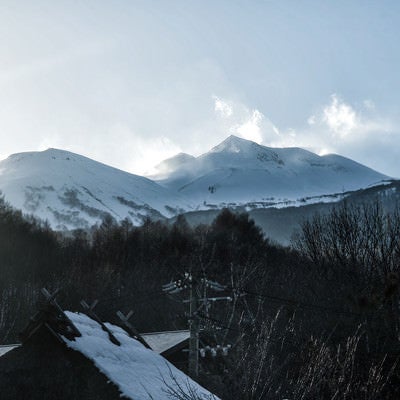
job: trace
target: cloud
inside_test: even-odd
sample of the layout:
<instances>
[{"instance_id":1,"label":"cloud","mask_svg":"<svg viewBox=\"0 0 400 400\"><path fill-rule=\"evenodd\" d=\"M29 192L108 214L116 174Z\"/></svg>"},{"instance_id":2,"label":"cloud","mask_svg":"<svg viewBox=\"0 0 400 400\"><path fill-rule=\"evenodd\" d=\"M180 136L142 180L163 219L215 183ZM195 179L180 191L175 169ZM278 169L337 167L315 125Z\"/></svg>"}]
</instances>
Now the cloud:
<instances>
[{"instance_id":1,"label":"cloud","mask_svg":"<svg viewBox=\"0 0 400 400\"><path fill-rule=\"evenodd\" d=\"M400 172L397 166L397 160L400 155L399 146L392 146L400 141L400 121L380 115L377 111L375 104L371 99L367 99L357 104L351 104L337 94L332 94L326 104L319 106L305 121L304 125L280 130L261 110L249 108L241 102L225 99L217 96L213 96L216 123L220 124L219 131L235 135L272 147L301 147L321 155L336 153L348 157L392 176L400 176Z\"/></svg>"},{"instance_id":2,"label":"cloud","mask_svg":"<svg viewBox=\"0 0 400 400\"><path fill-rule=\"evenodd\" d=\"M98 144L93 150L96 154L95 159L106 162L109 154L119 154L118 166L122 169L137 174L147 176L156 172L155 167L160 161L173 156L182 151L180 147L169 138L163 135L152 137L145 137L138 134L127 125L119 124L111 127L105 138L105 142Z\"/></svg>"},{"instance_id":3,"label":"cloud","mask_svg":"<svg viewBox=\"0 0 400 400\"><path fill-rule=\"evenodd\" d=\"M294 146L306 147L318 153L325 153L330 149L333 151L357 144L361 146L365 146L373 140L380 140L386 135L391 135L396 133L396 124L390 119L379 116L374 112L375 108L374 103L370 100L362 101L362 107L356 107L344 101L341 97L336 94L331 94L329 103L318 108L316 112L308 117L305 125L285 130L278 131L279 134L270 140L265 141L268 145L281 147Z\"/></svg>"},{"instance_id":4,"label":"cloud","mask_svg":"<svg viewBox=\"0 0 400 400\"><path fill-rule=\"evenodd\" d=\"M310 125L314 125L316 122L316 117L313 115L311 116L307 119L307 123Z\"/></svg>"},{"instance_id":5,"label":"cloud","mask_svg":"<svg viewBox=\"0 0 400 400\"><path fill-rule=\"evenodd\" d=\"M214 95L212 97L214 101L214 109L217 116L222 124L222 128L226 135L231 134L239 136L245 139L260 143L264 142L269 137L279 136L279 131L275 125L261 112L257 109L251 109L239 101L226 100Z\"/></svg>"},{"instance_id":6,"label":"cloud","mask_svg":"<svg viewBox=\"0 0 400 400\"><path fill-rule=\"evenodd\" d=\"M152 175L158 171L154 167L161 161L171 157L182 151L182 149L167 137L163 136L158 137L147 140L138 136L136 136L132 141L132 145L135 149L135 158L127 161L127 170L135 171L135 173L146 176Z\"/></svg>"},{"instance_id":7,"label":"cloud","mask_svg":"<svg viewBox=\"0 0 400 400\"><path fill-rule=\"evenodd\" d=\"M390 119L381 117L375 113L375 106L372 100L367 99L362 102L362 106L357 108L352 105L347 103L336 94L332 94L330 103L324 106L320 112L316 115L312 115L308 120L308 124L314 129L318 129L325 141L336 142L341 145L368 139L370 140L379 135L395 132L396 128L394 123Z\"/></svg>"},{"instance_id":8,"label":"cloud","mask_svg":"<svg viewBox=\"0 0 400 400\"><path fill-rule=\"evenodd\" d=\"M364 107L369 110L374 110L375 108L375 103L370 99L365 99L363 102Z\"/></svg>"},{"instance_id":9,"label":"cloud","mask_svg":"<svg viewBox=\"0 0 400 400\"><path fill-rule=\"evenodd\" d=\"M353 108L349 105L340 100L336 94L331 95L331 103L325 107L323 111L322 122L326 124L331 132L336 135L342 138L350 134L360 123L356 114Z\"/></svg>"},{"instance_id":10,"label":"cloud","mask_svg":"<svg viewBox=\"0 0 400 400\"><path fill-rule=\"evenodd\" d=\"M332 94L330 103L323 106L321 110L316 114L312 115L307 119L307 123L311 129L318 129L320 133L328 139L339 139L343 141L352 140L357 136L364 136L368 133L377 130L391 130L392 128L388 122L375 116L368 115L375 109L374 103L370 100L363 100L363 109L356 110L353 106L347 103L336 94Z\"/></svg>"},{"instance_id":11,"label":"cloud","mask_svg":"<svg viewBox=\"0 0 400 400\"><path fill-rule=\"evenodd\" d=\"M225 118L232 116L233 113L232 106L225 101L214 95L215 96L212 96L214 100L214 111L222 117Z\"/></svg>"},{"instance_id":12,"label":"cloud","mask_svg":"<svg viewBox=\"0 0 400 400\"><path fill-rule=\"evenodd\" d=\"M315 113L308 117L304 126L279 131L279 135L264 141L265 144L274 147L289 147L294 146L308 149L320 155L335 153L346 156L392 176L400 176L400 172L397 166L397 160L400 155L399 146L395 145L400 139L400 121L380 115L376 111L375 103L369 99L365 100L358 106L348 103L337 94L332 94L328 103L318 108ZM264 134L264 138L268 137Z\"/></svg>"},{"instance_id":13,"label":"cloud","mask_svg":"<svg viewBox=\"0 0 400 400\"><path fill-rule=\"evenodd\" d=\"M264 118L263 114L257 110L253 110L248 120L242 124L237 127L236 130L240 136L246 139L254 141L254 142L261 143L263 139L261 127L262 122Z\"/></svg>"}]
</instances>

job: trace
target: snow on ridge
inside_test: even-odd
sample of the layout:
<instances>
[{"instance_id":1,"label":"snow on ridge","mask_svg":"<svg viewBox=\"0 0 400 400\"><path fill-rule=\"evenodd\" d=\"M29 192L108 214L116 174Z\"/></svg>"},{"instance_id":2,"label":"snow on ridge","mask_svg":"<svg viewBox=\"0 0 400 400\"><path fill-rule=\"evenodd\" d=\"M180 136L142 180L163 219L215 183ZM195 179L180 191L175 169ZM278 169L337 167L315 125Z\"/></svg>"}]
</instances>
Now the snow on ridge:
<instances>
[{"instance_id":1,"label":"snow on ridge","mask_svg":"<svg viewBox=\"0 0 400 400\"><path fill-rule=\"evenodd\" d=\"M176 388L178 383L185 391L189 387L196 392L200 399L207 400L218 400L218 398L184 374L156 352L146 348L139 342L131 337L120 327L107 323L107 327L122 345L114 345L109 339L107 332L103 331L101 325L84 314L66 311L65 313L82 334L73 341L63 338L68 347L81 353L89 359L93 361L98 369L117 385L123 396L136 400L148 400L152 398L159 400L170 400L169 388Z\"/></svg>"},{"instance_id":2,"label":"snow on ridge","mask_svg":"<svg viewBox=\"0 0 400 400\"><path fill-rule=\"evenodd\" d=\"M0 162L0 189L8 202L16 208L49 222L53 229L62 230L81 228L85 229L103 220L106 215L111 215L118 221L128 217L134 225L139 225L147 218L163 220L188 211L221 208L227 205L252 207L257 204L256 208L298 206L313 202L335 200L337 195L381 184L388 177L347 158L334 154L321 156L300 148L271 148L232 135L208 152L196 157L181 153L159 164L159 174L147 178L131 174L80 155L63 150L51 149L40 152L29 152L15 154Z\"/></svg>"},{"instance_id":3,"label":"snow on ridge","mask_svg":"<svg viewBox=\"0 0 400 400\"><path fill-rule=\"evenodd\" d=\"M206 153L185 163L181 168L160 180L160 184L185 196L200 209L209 204L219 207L224 204L242 204L260 202L271 198L279 201L283 207L286 201L295 202L299 199L322 197L326 199L333 194L363 189L389 178L384 175L352 160L338 155L321 156L300 148L271 148L232 135Z\"/></svg>"},{"instance_id":4,"label":"snow on ridge","mask_svg":"<svg viewBox=\"0 0 400 400\"><path fill-rule=\"evenodd\" d=\"M21 210L25 213L32 214L44 220L48 220L52 227L59 230L81 228L87 228L96 223L100 223L105 215L111 215L117 220L128 218L136 225L141 224L146 217L158 219L168 218L182 212L193 208L190 203L182 196L161 186L148 178L132 174L68 151L55 149L49 149L41 152L30 152L13 154L6 159L0 162L0 189L9 203L16 208Z\"/></svg>"}]
</instances>

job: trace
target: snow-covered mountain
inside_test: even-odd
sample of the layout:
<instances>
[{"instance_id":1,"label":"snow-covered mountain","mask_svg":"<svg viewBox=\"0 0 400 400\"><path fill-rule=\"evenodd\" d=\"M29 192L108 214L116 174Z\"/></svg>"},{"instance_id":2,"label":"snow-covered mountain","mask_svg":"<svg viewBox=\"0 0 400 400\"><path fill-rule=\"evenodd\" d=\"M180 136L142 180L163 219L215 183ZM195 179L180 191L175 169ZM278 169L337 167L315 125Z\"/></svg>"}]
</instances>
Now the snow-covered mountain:
<instances>
[{"instance_id":1,"label":"snow-covered mountain","mask_svg":"<svg viewBox=\"0 0 400 400\"><path fill-rule=\"evenodd\" d=\"M146 178L125 172L70 152L54 149L49 149L42 152L30 152L15 154L0 162L0 190L11 205L25 213L32 214L44 220L48 220L52 227L56 229L63 229L86 228L101 221L108 214L118 220L128 217L136 224L141 223L145 217L164 219L192 208L182 197Z\"/></svg>"},{"instance_id":2,"label":"snow-covered mountain","mask_svg":"<svg viewBox=\"0 0 400 400\"><path fill-rule=\"evenodd\" d=\"M353 191L384 183L388 177L349 159L336 155L320 156L299 148L269 148L231 135L220 144L201 156L195 157L182 153L162 162L157 168L159 174L151 179L131 174L67 151L51 149L41 152L31 152L15 154L0 162L0 190L12 206L49 222L52 227L58 230L81 228L87 228L109 215L119 221L127 217L135 224L139 224L147 217L158 219L169 218L188 211L215 210L227 206L250 210L273 207L280 208L294 205L298 206L313 203L338 201Z\"/></svg>"},{"instance_id":3,"label":"snow-covered mountain","mask_svg":"<svg viewBox=\"0 0 400 400\"><path fill-rule=\"evenodd\" d=\"M185 196L201 209L248 205L249 208L282 207L323 201L328 202L340 200L348 192L378 184L388 177L349 159L336 155L319 156L311 152L298 148L271 148L234 136L230 136L210 151L196 158L185 155L180 155L164 161L159 167L160 175L151 177L165 187Z\"/></svg>"}]
</instances>

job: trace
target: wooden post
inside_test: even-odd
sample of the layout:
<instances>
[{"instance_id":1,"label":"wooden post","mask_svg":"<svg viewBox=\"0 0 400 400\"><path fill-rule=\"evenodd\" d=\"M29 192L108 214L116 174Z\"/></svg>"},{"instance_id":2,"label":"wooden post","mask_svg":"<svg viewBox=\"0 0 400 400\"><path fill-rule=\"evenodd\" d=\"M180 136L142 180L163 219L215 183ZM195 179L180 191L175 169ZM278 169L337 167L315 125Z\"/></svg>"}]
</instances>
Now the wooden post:
<instances>
[{"instance_id":1,"label":"wooden post","mask_svg":"<svg viewBox=\"0 0 400 400\"><path fill-rule=\"evenodd\" d=\"M121 311L117 311L116 313L118 317L119 317L128 333L137 340L143 344L146 348L151 349L149 345L143 338L137 330L129 321L130 317L133 315L133 311L131 309L128 314L125 316Z\"/></svg>"},{"instance_id":2,"label":"wooden post","mask_svg":"<svg viewBox=\"0 0 400 400\"><path fill-rule=\"evenodd\" d=\"M190 294L189 325L190 336L189 341L189 361L188 370L189 376L196 379L198 377L199 367L198 369L199 355L199 323L197 315L198 304L197 297L196 289L197 288L193 287L193 281L190 286Z\"/></svg>"},{"instance_id":3,"label":"wooden post","mask_svg":"<svg viewBox=\"0 0 400 400\"><path fill-rule=\"evenodd\" d=\"M88 316L98 322L104 331L108 333L109 338L111 342L119 346L122 344L118 341L118 340L113 334L107 327L93 311L95 307L98 303L98 300L96 300L89 306L86 302L85 300L81 300L81 302L80 302L82 306L85 310Z\"/></svg>"}]
</instances>

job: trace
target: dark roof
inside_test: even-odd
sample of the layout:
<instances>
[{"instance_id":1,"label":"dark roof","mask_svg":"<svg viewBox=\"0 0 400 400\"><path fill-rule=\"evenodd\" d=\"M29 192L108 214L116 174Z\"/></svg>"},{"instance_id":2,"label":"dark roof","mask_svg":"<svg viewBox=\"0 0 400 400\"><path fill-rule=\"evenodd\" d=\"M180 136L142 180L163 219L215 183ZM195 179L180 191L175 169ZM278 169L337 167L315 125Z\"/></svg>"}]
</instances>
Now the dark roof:
<instances>
[{"instance_id":1,"label":"dark roof","mask_svg":"<svg viewBox=\"0 0 400 400\"><path fill-rule=\"evenodd\" d=\"M147 399L149 394L158 400L171 398L165 390L167 384L174 386L178 382L184 388L193 388L200 394L199 398L210 398L210 393L196 383L155 352L147 348L137 340L131 337L127 331L117 326L101 322L86 315L63 311L54 300L50 300L31 319L21 334L22 345L9 351L0 358L0 386L1 400L17 399L22 400L81 400L85 399L108 400L116 400L125 397L135 399Z\"/></svg>"},{"instance_id":2,"label":"dark roof","mask_svg":"<svg viewBox=\"0 0 400 400\"><path fill-rule=\"evenodd\" d=\"M120 392L116 385L112 382L96 368L93 362L78 352L72 351L59 341L45 325L41 325L36 330L36 334L29 337L29 340L0 357L0 399L5 400L78 400L87 399L110 400L120 400Z\"/></svg>"},{"instance_id":3,"label":"dark roof","mask_svg":"<svg viewBox=\"0 0 400 400\"><path fill-rule=\"evenodd\" d=\"M62 310L56 304L49 303L44 306L34 316L30 318L29 322L19 336L22 343L24 343L30 339L41 327L45 327L56 339L62 342L62 335L72 341L76 337L81 336L80 332Z\"/></svg>"}]
</instances>

